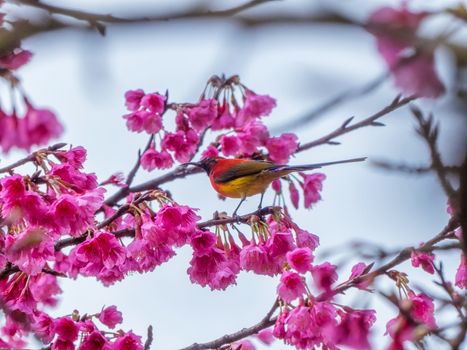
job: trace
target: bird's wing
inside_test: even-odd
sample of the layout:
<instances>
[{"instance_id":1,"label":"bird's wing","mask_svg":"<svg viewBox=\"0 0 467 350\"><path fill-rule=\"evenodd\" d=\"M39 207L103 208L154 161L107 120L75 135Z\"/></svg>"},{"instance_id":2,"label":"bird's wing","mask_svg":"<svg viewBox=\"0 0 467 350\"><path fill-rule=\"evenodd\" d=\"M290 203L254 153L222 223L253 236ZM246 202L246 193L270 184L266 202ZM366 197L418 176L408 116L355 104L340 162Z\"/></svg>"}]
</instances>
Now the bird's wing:
<instances>
[{"instance_id":1,"label":"bird's wing","mask_svg":"<svg viewBox=\"0 0 467 350\"><path fill-rule=\"evenodd\" d=\"M277 166L272 163L260 161L250 161L246 160L246 161L233 165L228 169L220 174L214 177L215 183L226 183L233 180L241 177L253 175L258 174L265 170L269 170L274 168Z\"/></svg>"}]
</instances>

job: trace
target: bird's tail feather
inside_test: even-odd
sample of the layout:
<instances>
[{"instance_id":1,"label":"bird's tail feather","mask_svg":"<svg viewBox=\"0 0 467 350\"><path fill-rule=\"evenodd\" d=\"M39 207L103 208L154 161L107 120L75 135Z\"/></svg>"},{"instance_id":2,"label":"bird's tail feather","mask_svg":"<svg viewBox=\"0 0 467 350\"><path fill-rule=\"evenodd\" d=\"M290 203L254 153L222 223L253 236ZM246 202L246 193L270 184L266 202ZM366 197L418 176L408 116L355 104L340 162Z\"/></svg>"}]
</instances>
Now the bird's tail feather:
<instances>
[{"instance_id":1,"label":"bird's tail feather","mask_svg":"<svg viewBox=\"0 0 467 350\"><path fill-rule=\"evenodd\" d=\"M302 171L316 169L332 165L347 163L359 162L364 161L368 158L364 157L360 157L362 158L355 158L343 160L311 164L306 165L290 166L278 166L276 170L278 171L283 170L287 170L292 172L295 171Z\"/></svg>"}]
</instances>

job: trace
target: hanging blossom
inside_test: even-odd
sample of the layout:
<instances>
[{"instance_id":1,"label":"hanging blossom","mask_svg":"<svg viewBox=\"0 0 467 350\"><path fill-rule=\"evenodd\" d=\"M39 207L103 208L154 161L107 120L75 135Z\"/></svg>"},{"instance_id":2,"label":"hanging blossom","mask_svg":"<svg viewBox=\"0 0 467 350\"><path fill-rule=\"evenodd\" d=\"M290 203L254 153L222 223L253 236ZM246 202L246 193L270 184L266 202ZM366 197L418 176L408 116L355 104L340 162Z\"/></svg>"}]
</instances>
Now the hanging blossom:
<instances>
[{"instance_id":1,"label":"hanging blossom","mask_svg":"<svg viewBox=\"0 0 467 350\"><path fill-rule=\"evenodd\" d=\"M445 88L438 76L435 69L434 58L434 54L432 50L424 49L417 49L416 44L416 38L417 30L422 22L428 18L429 13L425 12L411 12L404 3L400 9L396 9L388 7L383 7L378 9L370 15L367 24L370 31L376 38L377 48L383 59L387 65L393 77L396 87L404 93L408 95L416 95L420 97L437 98L445 92Z\"/></svg>"}]
</instances>

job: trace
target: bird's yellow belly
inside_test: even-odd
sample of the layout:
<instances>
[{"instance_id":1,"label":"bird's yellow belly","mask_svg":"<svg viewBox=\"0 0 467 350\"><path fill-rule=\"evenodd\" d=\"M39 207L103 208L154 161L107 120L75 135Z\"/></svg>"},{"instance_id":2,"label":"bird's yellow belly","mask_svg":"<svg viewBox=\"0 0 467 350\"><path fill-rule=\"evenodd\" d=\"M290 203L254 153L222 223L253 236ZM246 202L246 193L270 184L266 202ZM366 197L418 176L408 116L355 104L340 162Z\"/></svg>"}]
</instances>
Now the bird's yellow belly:
<instances>
[{"instance_id":1,"label":"bird's yellow belly","mask_svg":"<svg viewBox=\"0 0 467 350\"><path fill-rule=\"evenodd\" d=\"M235 198L240 198L252 196L261 193L265 191L272 181L274 179L268 179L263 176L260 180L257 175L253 176L246 176L242 177L232 180L227 183L221 183L221 184L213 182L212 184L216 191L222 195L226 197Z\"/></svg>"}]
</instances>

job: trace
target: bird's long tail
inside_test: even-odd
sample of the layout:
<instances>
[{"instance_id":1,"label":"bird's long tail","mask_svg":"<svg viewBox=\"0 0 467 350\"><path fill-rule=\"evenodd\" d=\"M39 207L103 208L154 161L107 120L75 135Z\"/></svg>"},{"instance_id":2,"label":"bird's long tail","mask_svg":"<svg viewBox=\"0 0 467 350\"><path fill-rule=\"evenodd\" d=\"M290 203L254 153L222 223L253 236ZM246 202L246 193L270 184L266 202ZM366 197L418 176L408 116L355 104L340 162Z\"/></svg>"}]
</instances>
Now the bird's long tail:
<instances>
[{"instance_id":1,"label":"bird's long tail","mask_svg":"<svg viewBox=\"0 0 467 350\"><path fill-rule=\"evenodd\" d=\"M364 157L360 157L362 158L355 158L343 160L329 162L310 164L306 165L290 166L279 166L275 169L273 170L277 171L286 170L292 172L298 171L302 171L316 169L332 165L347 163L360 162L364 161L368 158Z\"/></svg>"}]
</instances>

